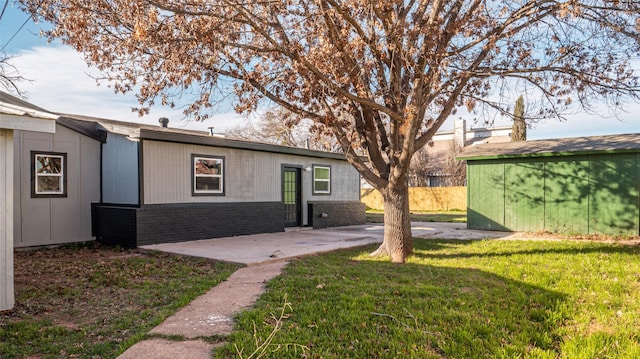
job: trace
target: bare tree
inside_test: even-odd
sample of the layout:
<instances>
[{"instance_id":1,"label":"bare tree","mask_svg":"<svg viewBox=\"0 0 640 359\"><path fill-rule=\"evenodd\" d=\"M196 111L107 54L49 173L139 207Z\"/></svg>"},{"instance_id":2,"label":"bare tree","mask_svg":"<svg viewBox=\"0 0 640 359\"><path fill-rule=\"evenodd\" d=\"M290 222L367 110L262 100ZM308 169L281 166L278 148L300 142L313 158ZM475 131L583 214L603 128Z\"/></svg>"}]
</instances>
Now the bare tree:
<instances>
[{"instance_id":1,"label":"bare tree","mask_svg":"<svg viewBox=\"0 0 640 359\"><path fill-rule=\"evenodd\" d=\"M464 186L466 183L466 165L464 161L459 161L455 159L463 148L455 141L448 141L446 145L436 149L432 146L428 145L416 152L413 158L408 171L409 185L414 187L459 186Z\"/></svg>"},{"instance_id":2,"label":"bare tree","mask_svg":"<svg viewBox=\"0 0 640 359\"><path fill-rule=\"evenodd\" d=\"M313 121L300 120L293 114L281 108L266 112L255 121L249 121L244 124L236 126L225 131L226 136L247 140L301 148L333 152L341 152L341 149L335 138L324 133L316 131L312 131Z\"/></svg>"},{"instance_id":3,"label":"bare tree","mask_svg":"<svg viewBox=\"0 0 640 359\"><path fill-rule=\"evenodd\" d=\"M298 132L300 129L296 127L296 122L290 120L291 115L282 110L266 111L255 123L250 121L243 125L239 125L225 131L226 136L253 141L257 141L261 142L294 147L301 147L301 140Z\"/></svg>"},{"instance_id":4,"label":"bare tree","mask_svg":"<svg viewBox=\"0 0 640 359\"><path fill-rule=\"evenodd\" d=\"M231 92L236 95L236 111L254 111L263 99L279 105L300 118L314 120L315 129L333 134L350 162L384 198L385 222L384 242L376 252L389 254L393 262L403 262L413 251L408 203L408 170L414 152L428 143L446 119L462 107L472 112L488 108L507 114L510 91L538 96L545 105L539 117L560 117L572 102L586 108L602 99L614 107L627 96L639 98L638 76L631 62L640 52L636 18L640 12L640 2L607 0L310 0L240 1L232 0L21 0L28 10L53 23L54 29L48 33L84 53L87 62L100 68L118 91L136 91L142 106L159 102L173 106L177 98L196 93L186 111L199 119L208 118L211 105Z\"/></svg>"},{"instance_id":5,"label":"bare tree","mask_svg":"<svg viewBox=\"0 0 640 359\"><path fill-rule=\"evenodd\" d=\"M455 159L461 153L462 147L454 141L450 145L450 149L447 153L445 168L448 175L446 181L446 186L466 186L466 162Z\"/></svg>"},{"instance_id":6,"label":"bare tree","mask_svg":"<svg viewBox=\"0 0 640 359\"><path fill-rule=\"evenodd\" d=\"M22 76L21 76L17 68L10 62L13 58L12 56L8 56L4 54L0 54L0 87L12 94L22 97L25 95L18 86L18 83L27 80Z\"/></svg>"},{"instance_id":7,"label":"bare tree","mask_svg":"<svg viewBox=\"0 0 640 359\"><path fill-rule=\"evenodd\" d=\"M428 145L416 151L412 159L407 175L410 187L425 187L429 186L429 175L432 173L430 163L429 161L431 157L428 150Z\"/></svg>"}]
</instances>

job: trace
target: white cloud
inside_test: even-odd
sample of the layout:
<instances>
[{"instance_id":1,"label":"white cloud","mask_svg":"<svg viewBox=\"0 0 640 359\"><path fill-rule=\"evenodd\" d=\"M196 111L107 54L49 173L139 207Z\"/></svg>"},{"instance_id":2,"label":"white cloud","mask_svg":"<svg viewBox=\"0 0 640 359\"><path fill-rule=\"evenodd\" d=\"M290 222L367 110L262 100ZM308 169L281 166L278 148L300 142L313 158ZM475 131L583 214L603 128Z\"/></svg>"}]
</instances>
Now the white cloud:
<instances>
[{"instance_id":1,"label":"white cloud","mask_svg":"<svg viewBox=\"0 0 640 359\"><path fill-rule=\"evenodd\" d=\"M117 94L105 82L98 86L90 74L97 75L97 69L88 67L80 55L74 50L65 46L40 46L20 51L12 60L23 77L32 81L19 82L19 86L27 93L27 100L35 105L55 112L76 114L125 121L157 125L159 117L166 117L170 119L170 126L201 130L205 130L209 127L214 127L216 132L220 132L228 128L244 122L244 117L233 112L221 113L215 115L210 119L204 122L186 121L181 111L167 107L157 106L153 107L148 115L140 117L130 109L138 105L135 96L131 93L125 95Z\"/></svg>"},{"instance_id":2,"label":"white cloud","mask_svg":"<svg viewBox=\"0 0 640 359\"><path fill-rule=\"evenodd\" d=\"M214 126L216 133L245 122L245 118L233 112L220 113L205 122L185 121L181 111L159 106L152 108L150 114L143 117L131 112L131 108L137 106L137 102L133 94L122 95L116 93L104 83L100 86L87 74L97 70L88 67L77 52L67 46L42 46L20 51L13 60L21 75L31 80L20 84L28 95L28 101L51 111L76 114L157 125L160 117L170 118L170 126L202 130ZM640 103L631 103L626 107L627 112L620 115L619 119L581 113L569 116L567 121L548 120L537 124L529 132L528 139L569 137L640 132ZM494 126L510 125L510 121L505 118L496 118ZM448 121L441 129L453 129L452 121ZM469 119L467 124L481 128L483 124L475 124Z\"/></svg>"}]
</instances>

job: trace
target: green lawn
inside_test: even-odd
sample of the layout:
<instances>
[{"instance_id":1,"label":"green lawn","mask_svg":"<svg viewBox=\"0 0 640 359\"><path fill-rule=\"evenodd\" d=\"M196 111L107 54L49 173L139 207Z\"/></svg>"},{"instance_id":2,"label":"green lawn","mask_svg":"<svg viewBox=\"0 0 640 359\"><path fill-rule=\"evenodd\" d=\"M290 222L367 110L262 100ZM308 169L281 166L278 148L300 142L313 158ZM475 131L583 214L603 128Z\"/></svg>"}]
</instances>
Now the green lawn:
<instances>
[{"instance_id":1,"label":"green lawn","mask_svg":"<svg viewBox=\"0 0 640 359\"><path fill-rule=\"evenodd\" d=\"M268 358L583 358L640 358L640 247L578 241L465 241L416 239L415 253L405 265L396 265L381 259L372 259L366 254L375 247L341 251L294 261L286 267L284 273L269 283L267 291L252 310L246 311L239 316L237 329L230 337L230 343L217 351L216 357L237 357L236 348L247 358L257 344L263 343L276 326L280 327L265 353ZM291 304L282 317L279 313L283 306L283 297Z\"/></svg>"},{"instance_id":2,"label":"green lawn","mask_svg":"<svg viewBox=\"0 0 640 359\"><path fill-rule=\"evenodd\" d=\"M411 212L411 222L447 222L466 223L466 211L439 211L417 212ZM367 222L372 223L383 223L383 211L375 210L367 210L366 214Z\"/></svg>"}]
</instances>

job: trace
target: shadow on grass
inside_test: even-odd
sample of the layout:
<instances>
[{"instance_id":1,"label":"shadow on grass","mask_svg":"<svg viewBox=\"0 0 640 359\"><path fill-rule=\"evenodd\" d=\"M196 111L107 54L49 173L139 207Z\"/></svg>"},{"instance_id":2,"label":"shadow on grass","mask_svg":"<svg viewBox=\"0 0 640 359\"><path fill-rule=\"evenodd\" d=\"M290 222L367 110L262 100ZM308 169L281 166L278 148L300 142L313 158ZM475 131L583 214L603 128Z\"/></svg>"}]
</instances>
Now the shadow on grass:
<instances>
[{"instance_id":1,"label":"shadow on grass","mask_svg":"<svg viewBox=\"0 0 640 359\"><path fill-rule=\"evenodd\" d=\"M238 319L236 330L230 337L230 344L217 351L216 357L234 357L233 345L247 350L254 345L254 339L265 338L272 329L270 317L286 294L293 306L293 311L278 333L274 344L301 344L309 347L307 358L425 358L517 357L533 354L556 356L559 343L555 330L566 318L561 309L565 298L563 294L507 278L478 269L438 266L425 263L419 258L403 265L396 265L385 261L371 260L360 250L343 251L295 261L285 268L284 274L269 283L268 290L253 309L242 313ZM281 350L268 357L277 358L299 358L301 353ZM447 243L435 243L443 246Z\"/></svg>"},{"instance_id":2,"label":"shadow on grass","mask_svg":"<svg viewBox=\"0 0 640 359\"><path fill-rule=\"evenodd\" d=\"M436 239L430 239L414 238L414 243L420 243L420 247L423 251L416 251L413 255L418 258L429 259L481 258L504 257L519 255L528 255L561 254L570 255L594 253L608 254L627 253L631 251L640 254L640 246L633 247L629 246L613 245L609 243L581 242L582 246L569 245L560 249L556 246L546 248L526 249L514 249L487 251L480 250L467 252L459 251L455 253L425 253L424 251L436 251L450 249L454 246L469 245L475 242L485 241L487 239L474 240Z\"/></svg>"}]
</instances>

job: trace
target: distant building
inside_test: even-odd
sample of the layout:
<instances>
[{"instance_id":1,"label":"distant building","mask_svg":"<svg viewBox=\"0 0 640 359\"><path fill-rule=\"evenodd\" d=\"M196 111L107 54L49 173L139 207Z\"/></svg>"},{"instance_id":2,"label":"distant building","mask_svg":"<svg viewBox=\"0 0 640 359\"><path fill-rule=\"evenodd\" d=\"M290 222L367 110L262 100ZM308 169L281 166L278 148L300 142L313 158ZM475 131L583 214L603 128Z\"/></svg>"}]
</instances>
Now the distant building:
<instances>
[{"instance_id":1,"label":"distant building","mask_svg":"<svg viewBox=\"0 0 640 359\"><path fill-rule=\"evenodd\" d=\"M481 144L510 142L512 127L506 126L487 128L474 128L466 129L466 120L457 120L454 124L454 130L437 133L433 138L431 143L417 153L414 157L410 172L409 184L413 187L434 187L457 186L465 185L466 179L465 162L454 159L462 148Z\"/></svg>"},{"instance_id":2,"label":"distant building","mask_svg":"<svg viewBox=\"0 0 640 359\"><path fill-rule=\"evenodd\" d=\"M436 133L429 144L415 154L409 174L409 186L414 187L443 187L455 185L454 177L458 174L465 173L465 162L456 160L457 155L463 147L473 146L481 144L511 142L512 126L504 126L489 128L474 128L466 129L466 120L456 120L454 124L454 130L444 131ZM361 187L365 189L373 187L365 180L361 178ZM465 179L462 180L464 186Z\"/></svg>"}]
</instances>

